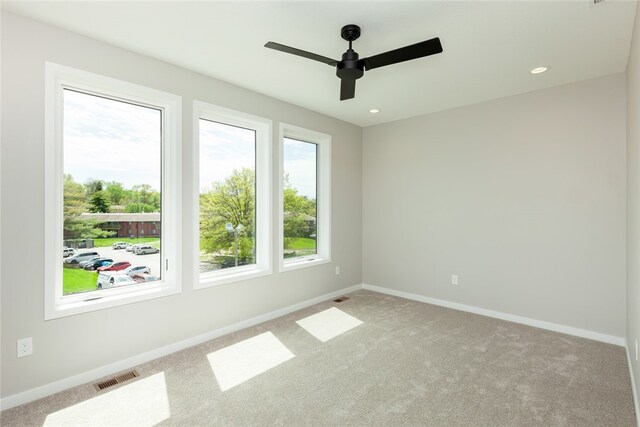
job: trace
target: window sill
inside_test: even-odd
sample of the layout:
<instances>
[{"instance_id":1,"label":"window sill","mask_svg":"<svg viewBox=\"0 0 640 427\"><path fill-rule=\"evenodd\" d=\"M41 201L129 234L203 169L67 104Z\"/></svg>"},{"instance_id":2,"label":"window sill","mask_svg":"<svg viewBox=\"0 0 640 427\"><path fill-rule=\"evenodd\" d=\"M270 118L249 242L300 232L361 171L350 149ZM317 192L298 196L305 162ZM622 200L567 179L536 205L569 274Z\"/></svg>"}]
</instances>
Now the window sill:
<instances>
[{"instance_id":1,"label":"window sill","mask_svg":"<svg viewBox=\"0 0 640 427\"><path fill-rule=\"evenodd\" d=\"M122 292L115 292L108 290L95 291L87 294L83 300L80 295L75 295L67 301L61 302L52 307L47 307L45 314L45 320L50 320L78 314L90 312L104 309L177 294L181 292L180 286L167 286L149 285L133 290L129 290Z\"/></svg>"},{"instance_id":2,"label":"window sill","mask_svg":"<svg viewBox=\"0 0 640 427\"><path fill-rule=\"evenodd\" d=\"M204 273L199 276L199 280L194 287L194 289L201 289L247 280L256 278L272 274L272 269L262 268L254 266L248 268L238 267L233 268L239 270L221 273Z\"/></svg>"},{"instance_id":3,"label":"window sill","mask_svg":"<svg viewBox=\"0 0 640 427\"><path fill-rule=\"evenodd\" d=\"M288 260L281 263L280 268L280 272L290 271L310 267L312 267L323 264L330 263L332 259L318 256L314 257L308 257L292 260Z\"/></svg>"}]
</instances>

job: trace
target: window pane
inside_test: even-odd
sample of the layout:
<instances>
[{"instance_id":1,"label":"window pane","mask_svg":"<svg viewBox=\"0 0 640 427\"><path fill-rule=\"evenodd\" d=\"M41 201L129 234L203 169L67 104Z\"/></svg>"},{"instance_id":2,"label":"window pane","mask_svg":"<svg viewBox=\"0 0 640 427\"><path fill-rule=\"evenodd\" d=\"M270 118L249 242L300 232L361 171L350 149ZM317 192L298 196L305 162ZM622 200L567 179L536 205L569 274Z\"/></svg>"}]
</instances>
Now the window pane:
<instances>
[{"instance_id":1,"label":"window pane","mask_svg":"<svg viewBox=\"0 0 640 427\"><path fill-rule=\"evenodd\" d=\"M256 186L256 131L203 119L199 119L200 219L200 273L239 266L256 264L256 230L255 226Z\"/></svg>"},{"instance_id":2,"label":"window pane","mask_svg":"<svg viewBox=\"0 0 640 427\"><path fill-rule=\"evenodd\" d=\"M317 254L317 144L286 138L284 138L283 149L283 161L284 177L283 190L284 242L284 258L293 258Z\"/></svg>"},{"instance_id":3,"label":"window pane","mask_svg":"<svg viewBox=\"0 0 640 427\"><path fill-rule=\"evenodd\" d=\"M66 295L102 289L133 285L161 279L161 168L162 114L161 110L71 90L64 89L63 147L64 176L63 211L63 235L64 245L63 294Z\"/></svg>"}]
</instances>

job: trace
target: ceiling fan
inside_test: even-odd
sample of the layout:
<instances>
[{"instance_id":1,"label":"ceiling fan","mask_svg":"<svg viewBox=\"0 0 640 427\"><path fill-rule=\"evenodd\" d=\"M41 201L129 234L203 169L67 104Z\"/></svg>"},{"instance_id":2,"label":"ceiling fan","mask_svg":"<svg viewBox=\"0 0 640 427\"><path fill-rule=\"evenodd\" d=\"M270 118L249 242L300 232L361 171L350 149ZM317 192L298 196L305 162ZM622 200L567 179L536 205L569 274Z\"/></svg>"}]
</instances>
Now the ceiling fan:
<instances>
[{"instance_id":1,"label":"ceiling fan","mask_svg":"<svg viewBox=\"0 0 640 427\"><path fill-rule=\"evenodd\" d=\"M366 58L360 59L358 53L352 49L352 42L360 37L362 31L358 25L351 24L343 27L341 31L341 37L349 42L349 48L342 56L342 60L336 60L320 55L270 41L266 43L264 47L314 60L336 67L336 74L341 80L340 101L355 98L355 86L356 80L362 77L365 71L427 56L440 53L443 51L439 38L435 38L386 52Z\"/></svg>"}]
</instances>

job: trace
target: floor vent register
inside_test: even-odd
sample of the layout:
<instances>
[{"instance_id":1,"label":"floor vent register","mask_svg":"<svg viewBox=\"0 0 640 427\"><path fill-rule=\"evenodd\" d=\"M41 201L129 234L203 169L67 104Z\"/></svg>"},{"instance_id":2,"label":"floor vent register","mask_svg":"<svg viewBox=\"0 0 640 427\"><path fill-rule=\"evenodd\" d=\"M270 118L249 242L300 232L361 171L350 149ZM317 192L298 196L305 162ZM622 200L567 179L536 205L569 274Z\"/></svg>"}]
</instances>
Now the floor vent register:
<instances>
[{"instance_id":1,"label":"floor vent register","mask_svg":"<svg viewBox=\"0 0 640 427\"><path fill-rule=\"evenodd\" d=\"M134 370L133 370L111 378L105 380L95 384L94 385L97 391L103 390L105 389L130 380L139 376L139 374Z\"/></svg>"}]
</instances>

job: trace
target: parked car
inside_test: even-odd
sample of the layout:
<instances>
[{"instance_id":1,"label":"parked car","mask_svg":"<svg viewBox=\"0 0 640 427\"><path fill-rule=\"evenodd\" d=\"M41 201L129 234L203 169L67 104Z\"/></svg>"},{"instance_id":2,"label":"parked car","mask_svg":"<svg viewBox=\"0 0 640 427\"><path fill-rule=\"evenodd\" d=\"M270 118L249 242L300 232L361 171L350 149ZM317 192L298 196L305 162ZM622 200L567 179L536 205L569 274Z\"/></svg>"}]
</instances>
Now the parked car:
<instances>
[{"instance_id":1,"label":"parked car","mask_svg":"<svg viewBox=\"0 0 640 427\"><path fill-rule=\"evenodd\" d=\"M73 248L63 247L63 258L66 258L75 254L75 250Z\"/></svg>"},{"instance_id":2,"label":"parked car","mask_svg":"<svg viewBox=\"0 0 640 427\"><path fill-rule=\"evenodd\" d=\"M136 256L137 255L141 255L159 253L160 251L159 249L148 245L138 247L135 251Z\"/></svg>"},{"instance_id":3,"label":"parked car","mask_svg":"<svg viewBox=\"0 0 640 427\"><path fill-rule=\"evenodd\" d=\"M110 265L113 263L113 259L102 257L101 257L91 262L85 264L83 268L86 270L92 271L97 269L97 268Z\"/></svg>"},{"instance_id":4,"label":"parked car","mask_svg":"<svg viewBox=\"0 0 640 427\"><path fill-rule=\"evenodd\" d=\"M79 267L83 268L88 264L93 262L102 257L100 256L95 256L93 257L88 259L80 262L79 265Z\"/></svg>"},{"instance_id":5,"label":"parked car","mask_svg":"<svg viewBox=\"0 0 640 427\"><path fill-rule=\"evenodd\" d=\"M97 271L118 271L123 270L131 266L131 263L128 261L122 261L120 262L115 262L107 266L102 266L97 268Z\"/></svg>"},{"instance_id":6,"label":"parked car","mask_svg":"<svg viewBox=\"0 0 640 427\"><path fill-rule=\"evenodd\" d=\"M129 246L131 246L131 244L126 242L114 242L112 245L112 249L117 250L121 249L125 249Z\"/></svg>"},{"instance_id":7,"label":"parked car","mask_svg":"<svg viewBox=\"0 0 640 427\"><path fill-rule=\"evenodd\" d=\"M142 283L154 281L157 281L161 279L159 276L152 275L147 273L140 273L132 276L133 280L138 283Z\"/></svg>"},{"instance_id":8,"label":"parked car","mask_svg":"<svg viewBox=\"0 0 640 427\"><path fill-rule=\"evenodd\" d=\"M98 252L92 251L88 252L85 252L74 255L69 257L64 260L65 263L74 264L78 264L81 262L86 261L92 258L100 256Z\"/></svg>"},{"instance_id":9,"label":"parked car","mask_svg":"<svg viewBox=\"0 0 640 427\"><path fill-rule=\"evenodd\" d=\"M143 244L135 244L133 245L128 246L124 249L128 252L136 253L135 252L135 251L138 247L143 246L145 245Z\"/></svg>"},{"instance_id":10,"label":"parked car","mask_svg":"<svg viewBox=\"0 0 640 427\"><path fill-rule=\"evenodd\" d=\"M137 283L130 277L122 272L100 272L98 275L97 284L96 282L97 289L109 288L123 286Z\"/></svg>"},{"instance_id":11,"label":"parked car","mask_svg":"<svg viewBox=\"0 0 640 427\"><path fill-rule=\"evenodd\" d=\"M142 273L150 274L150 268L146 266L139 265L135 265L127 268L123 270L126 275L132 276L136 274L144 274Z\"/></svg>"}]
</instances>

